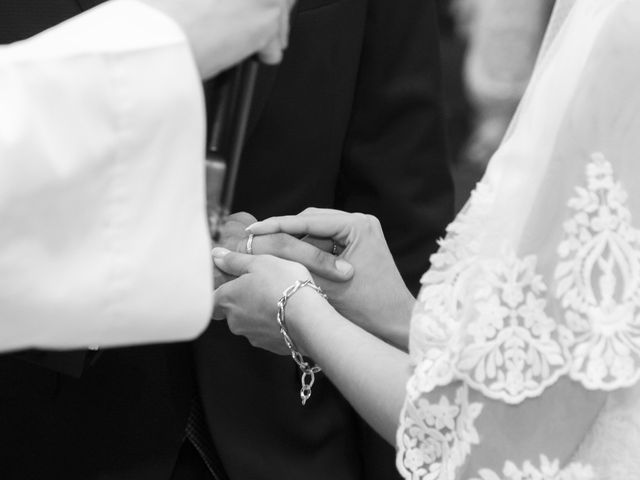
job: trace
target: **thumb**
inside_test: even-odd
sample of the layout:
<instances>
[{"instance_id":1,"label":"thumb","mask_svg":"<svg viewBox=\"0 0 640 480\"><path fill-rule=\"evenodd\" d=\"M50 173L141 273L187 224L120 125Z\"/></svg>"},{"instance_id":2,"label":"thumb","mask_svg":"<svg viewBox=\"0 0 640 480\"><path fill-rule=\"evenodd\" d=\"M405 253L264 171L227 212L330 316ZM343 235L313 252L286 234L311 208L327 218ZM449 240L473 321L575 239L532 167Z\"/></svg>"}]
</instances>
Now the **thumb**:
<instances>
[{"instance_id":1,"label":"thumb","mask_svg":"<svg viewBox=\"0 0 640 480\"><path fill-rule=\"evenodd\" d=\"M216 247L211 252L215 266L222 271L235 277L239 277L249 272L253 264L256 260L256 256L236 252L232 252L225 248L220 247Z\"/></svg>"},{"instance_id":2,"label":"thumb","mask_svg":"<svg viewBox=\"0 0 640 480\"><path fill-rule=\"evenodd\" d=\"M225 320L227 315L227 310L225 306L225 302L226 292L228 288L228 284L224 284L216 289L213 294L213 301L214 307L212 315L212 320Z\"/></svg>"}]
</instances>

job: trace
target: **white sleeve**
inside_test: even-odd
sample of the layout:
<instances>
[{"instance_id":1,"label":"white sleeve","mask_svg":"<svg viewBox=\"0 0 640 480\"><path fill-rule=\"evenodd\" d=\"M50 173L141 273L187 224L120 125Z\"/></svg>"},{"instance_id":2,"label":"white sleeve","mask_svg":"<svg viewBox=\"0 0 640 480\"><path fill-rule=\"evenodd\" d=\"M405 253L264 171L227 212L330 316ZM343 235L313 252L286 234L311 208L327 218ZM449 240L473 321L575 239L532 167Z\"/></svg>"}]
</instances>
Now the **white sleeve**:
<instances>
[{"instance_id":1,"label":"white sleeve","mask_svg":"<svg viewBox=\"0 0 640 480\"><path fill-rule=\"evenodd\" d=\"M204 189L204 108L199 76L186 39L179 27L164 14L133 0L118 0L102 5L26 41L0 47L0 351L32 347L63 348L180 340L194 337L206 327L212 307L212 271Z\"/></svg>"}]
</instances>

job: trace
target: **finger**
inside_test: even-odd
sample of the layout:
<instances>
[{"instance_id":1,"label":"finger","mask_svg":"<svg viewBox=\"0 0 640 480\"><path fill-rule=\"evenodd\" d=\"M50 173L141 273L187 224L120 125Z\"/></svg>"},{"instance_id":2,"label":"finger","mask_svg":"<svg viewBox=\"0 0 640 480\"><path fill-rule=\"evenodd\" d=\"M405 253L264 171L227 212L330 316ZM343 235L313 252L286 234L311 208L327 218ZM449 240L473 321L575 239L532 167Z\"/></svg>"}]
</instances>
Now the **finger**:
<instances>
[{"instance_id":1,"label":"finger","mask_svg":"<svg viewBox=\"0 0 640 480\"><path fill-rule=\"evenodd\" d=\"M213 303L214 307L212 315L212 320L224 320L227 316L227 311L225 299L228 286L231 282L223 285L215 289L213 295Z\"/></svg>"},{"instance_id":2,"label":"finger","mask_svg":"<svg viewBox=\"0 0 640 480\"><path fill-rule=\"evenodd\" d=\"M214 309L212 315L212 319L217 320L225 320L229 314L229 306L232 304L231 299L239 279L234 279L216 288L213 293L213 299Z\"/></svg>"},{"instance_id":3,"label":"finger","mask_svg":"<svg viewBox=\"0 0 640 480\"><path fill-rule=\"evenodd\" d=\"M312 273L332 281L343 282L353 278L354 270L352 265L344 260L336 257L332 254L307 242L288 235L280 233L266 236L255 236L253 240L253 254L266 254L271 255L302 264ZM333 242L329 241L329 250L333 250Z\"/></svg>"},{"instance_id":4,"label":"finger","mask_svg":"<svg viewBox=\"0 0 640 480\"><path fill-rule=\"evenodd\" d=\"M261 235L282 232L292 235L309 235L317 237L331 238L343 243L352 227L354 223L353 215L340 212L331 214L321 213L310 213L292 216L288 216L272 217L263 221L255 223L248 227L247 231L256 235Z\"/></svg>"},{"instance_id":5,"label":"finger","mask_svg":"<svg viewBox=\"0 0 640 480\"><path fill-rule=\"evenodd\" d=\"M229 215L227 218L225 223L230 222L236 222L247 226L253 223L257 220L254 216L246 212L236 212Z\"/></svg>"},{"instance_id":6,"label":"finger","mask_svg":"<svg viewBox=\"0 0 640 480\"><path fill-rule=\"evenodd\" d=\"M222 247L229 250L247 254L247 246L249 239L249 234L246 230L246 224L235 221L224 223L224 225L220 230L220 235L218 241L214 246L217 247Z\"/></svg>"},{"instance_id":7,"label":"finger","mask_svg":"<svg viewBox=\"0 0 640 480\"><path fill-rule=\"evenodd\" d=\"M233 221L224 224L220 230L220 234L217 242L214 246L221 247L234 251L238 251L245 252L245 245L249 234L246 231L246 224Z\"/></svg>"},{"instance_id":8,"label":"finger","mask_svg":"<svg viewBox=\"0 0 640 480\"><path fill-rule=\"evenodd\" d=\"M283 55L281 46L279 38L276 37L269 42L258 54L261 61L266 64L273 65L280 63Z\"/></svg>"},{"instance_id":9,"label":"finger","mask_svg":"<svg viewBox=\"0 0 640 480\"><path fill-rule=\"evenodd\" d=\"M236 277L234 277L223 272L214 265L214 288L217 288L221 286L235 278Z\"/></svg>"},{"instance_id":10,"label":"finger","mask_svg":"<svg viewBox=\"0 0 640 480\"><path fill-rule=\"evenodd\" d=\"M327 215L332 214L339 214L350 215L346 212L341 210L336 209L324 208L311 207L308 207L297 215L318 215L323 214Z\"/></svg>"},{"instance_id":11,"label":"finger","mask_svg":"<svg viewBox=\"0 0 640 480\"><path fill-rule=\"evenodd\" d=\"M301 240L312 245L321 250L331 254L335 257L340 255L344 251L345 247L341 245L337 242L331 239L327 239L311 236L306 234Z\"/></svg>"},{"instance_id":12,"label":"finger","mask_svg":"<svg viewBox=\"0 0 640 480\"><path fill-rule=\"evenodd\" d=\"M215 246L223 247L233 251L246 253L246 245L248 238L248 234L245 228L256 221L254 216L246 212L237 212L228 216L220 229L220 233L218 241Z\"/></svg>"},{"instance_id":13,"label":"finger","mask_svg":"<svg viewBox=\"0 0 640 480\"><path fill-rule=\"evenodd\" d=\"M301 238L302 241L311 245L325 252L329 253L333 253L335 242L331 239L317 237L306 235Z\"/></svg>"},{"instance_id":14,"label":"finger","mask_svg":"<svg viewBox=\"0 0 640 480\"><path fill-rule=\"evenodd\" d=\"M238 277L250 272L251 266L258 259L251 255L236 252L232 252L224 248L217 247L212 250L212 255L215 266L227 274Z\"/></svg>"}]
</instances>

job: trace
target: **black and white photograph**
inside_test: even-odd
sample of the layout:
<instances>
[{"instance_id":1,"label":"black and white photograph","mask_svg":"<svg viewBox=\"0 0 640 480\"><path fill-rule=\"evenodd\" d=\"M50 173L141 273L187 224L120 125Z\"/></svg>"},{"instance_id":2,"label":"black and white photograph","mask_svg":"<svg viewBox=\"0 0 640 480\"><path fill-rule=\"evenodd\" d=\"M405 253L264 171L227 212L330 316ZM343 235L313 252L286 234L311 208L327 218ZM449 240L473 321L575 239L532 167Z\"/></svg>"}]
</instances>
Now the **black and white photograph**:
<instances>
[{"instance_id":1,"label":"black and white photograph","mask_svg":"<svg viewBox=\"0 0 640 480\"><path fill-rule=\"evenodd\" d=\"M640 0L0 0L0 480L640 480L640 187Z\"/></svg>"}]
</instances>

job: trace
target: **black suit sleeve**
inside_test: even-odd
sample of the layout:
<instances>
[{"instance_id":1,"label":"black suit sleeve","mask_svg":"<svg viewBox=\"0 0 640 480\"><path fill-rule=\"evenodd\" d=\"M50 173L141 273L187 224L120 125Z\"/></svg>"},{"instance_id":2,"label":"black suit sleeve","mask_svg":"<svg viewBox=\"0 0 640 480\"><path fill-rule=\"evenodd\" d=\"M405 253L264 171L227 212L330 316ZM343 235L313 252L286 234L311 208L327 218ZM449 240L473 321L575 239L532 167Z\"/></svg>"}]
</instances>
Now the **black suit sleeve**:
<instances>
[{"instance_id":1,"label":"black suit sleeve","mask_svg":"<svg viewBox=\"0 0 640 480\"><path fill-rule=\"evenodd\" d=\"M95 352L87 350L81 350L64 352L37 350L30 350L14 354L15 357L26 362L52 371L58 373L74 377L80 377L83 373L86 367L90 366L99 356L101 352Z\"/></svg>"},{"instance_id":2,"label":"black suit sleeve","mask_svg":"<svg viewBox=\"0 0 640 480\"><path fill-rule=\"evenodd\" d=\"M447 156L441 90L436 6L433 0L403 0L399 2L384 0L369 0L366 27L352 115L345 146L337 201L339 208L349 211L361 211L374 214L381 220L389 245L402 275L412 291L417 292L420 277L428 265L428 260L453 213L453 189Z\"/></svg>"}]
</instances>

